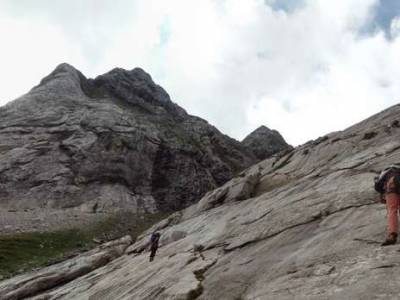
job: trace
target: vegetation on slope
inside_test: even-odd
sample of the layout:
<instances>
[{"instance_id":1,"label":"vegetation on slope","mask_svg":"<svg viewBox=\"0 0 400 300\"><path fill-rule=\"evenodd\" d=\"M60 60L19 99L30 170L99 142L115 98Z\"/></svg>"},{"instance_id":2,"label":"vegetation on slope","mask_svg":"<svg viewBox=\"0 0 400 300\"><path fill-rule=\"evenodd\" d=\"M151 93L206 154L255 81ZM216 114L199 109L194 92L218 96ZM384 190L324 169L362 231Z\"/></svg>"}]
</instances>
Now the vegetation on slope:
<instances>
[{"instance_id":1,"label":"vegetation on slope","mask_svg":"<svg viewBox=\"0 0 400 300\"><path fill-rule=\"evenodd\" d=\"M151 214L138 216L128 213L123 213L109 218L103 222L81 228L74 228L61 230L50 232L30 232L0 235L0 279L10 277L17 274L58 262L94 247L97 242L110 240L128 234L134 239L141 233L155 223L166 217L166 214Z\"/></svg>"}]
</instances>

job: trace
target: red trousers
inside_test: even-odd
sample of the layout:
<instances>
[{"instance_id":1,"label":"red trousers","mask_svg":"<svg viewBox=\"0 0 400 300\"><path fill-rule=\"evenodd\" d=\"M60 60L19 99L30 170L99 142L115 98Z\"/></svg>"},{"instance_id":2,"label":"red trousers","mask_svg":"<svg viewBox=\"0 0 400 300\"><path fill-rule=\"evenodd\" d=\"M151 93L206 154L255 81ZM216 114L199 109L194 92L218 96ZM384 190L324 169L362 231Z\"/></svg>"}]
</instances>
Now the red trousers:
<instances>
[{"instance_id":1,"label":"red trousers","mask_svg":"<svg viewBox=\"0 0 400 300\"><path fill-rule=\"evenodd\" d=\"M400 195L395 193L387 193L389 194L385 194L385 198L387 210L387 221L388 233L398 233L398 216L400 201Z\"/></svg>"}]
</instances>

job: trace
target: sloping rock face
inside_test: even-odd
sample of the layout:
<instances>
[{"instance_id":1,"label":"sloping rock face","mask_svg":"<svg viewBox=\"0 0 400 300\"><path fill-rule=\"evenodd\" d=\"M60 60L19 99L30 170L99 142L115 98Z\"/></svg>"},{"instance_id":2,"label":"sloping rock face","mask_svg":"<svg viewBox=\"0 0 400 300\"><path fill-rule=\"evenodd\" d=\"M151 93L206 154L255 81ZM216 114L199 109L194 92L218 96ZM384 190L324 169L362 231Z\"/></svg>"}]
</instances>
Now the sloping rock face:
<instances>
[{"instance_id":1,"label":"sloping rock face","mask_svg":"<svg viewBox=\"0 0 400 300\"><path fill-rule=\"evenodd\" d=\"M288 144L286 142L279 132L275 130L272 130L265 126L261 126L248 135L242 142L242 144L252 151L257 158L261 160L265 159L271 156L276 153L283 151L292 149L292 147Z\"/></svg>"},{"instance_id":2,"label":"sloping rock face","mask_svg":"<svg viewBox=\"0 0 400 300\"><path fill-rule=\"evenodd\" d=\"M68 64L62 64L27 94L0 109L0 204L4 221L19 218L16 213L23 214L27 220L38 214L32 210L38 209L42 215L45 210L59 210L76 209L80 212L95 213L107 213L119 209L127 209L134 212L172 211L186 207L200 198L208 191L224 183L240 171L254 163L257 159L249 150L238 142L221 133L202 119L189 115L171 100L166 92L152 81L151 77L141 69L131 70L115 69L94 79L87 79L78 71ZM76 212L66 213L60 212L54 220L57 224L61 215L68 216L68 222L73 222L75 217L81 218ZM40 223L44 224L51 219L45 216ZM0 224L2 229L8 224Z\"/></svg>"},{"instance_id":3,"label":"sloping rock face","mask_svg":"<svg viewBox=\"0 0 400 300\"><path fill-rule=\"evenodd\" d=\"M248 169L222 187L205 195L200 202L171 216L153 227L126 250L124 255L105 266L68 283L37 295L35 299L317 299L399 299L399 245L381 248L378 243L383 240L385 233L385 206L377 202L378 196L373 189L373 178L383 167L400 161L400 130L399 126L400 106L397 105L342 132L333 133L301 146L285 154L261 162ZM149 235L154 229L162 233L161 245L154 262L149 263L146 248ZM10 279L2 284L3 289L12 284L14 279Z\"/></svg>"}]
</instances>

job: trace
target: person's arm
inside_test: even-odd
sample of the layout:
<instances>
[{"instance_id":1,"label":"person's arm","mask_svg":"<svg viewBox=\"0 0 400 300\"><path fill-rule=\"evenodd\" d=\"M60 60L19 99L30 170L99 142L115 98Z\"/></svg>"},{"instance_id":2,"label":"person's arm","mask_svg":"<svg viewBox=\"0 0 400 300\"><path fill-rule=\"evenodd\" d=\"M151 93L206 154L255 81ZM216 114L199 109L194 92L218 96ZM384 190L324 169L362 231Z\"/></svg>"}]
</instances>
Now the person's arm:
<instances>
[{"instance_id":1,"label":"person's arm","mask_svg":"<svg viewBox=\"0 0 400 300\"><path fill-rule=\"evenodd\" d=\"M383 204L386 204L386 201L383 193L382 192L379 196L379 202Z\"/></svg>"},{"instance_id":2,"label":"person's arm","mask_svg":"<svg viewBox=\"0 0 400 300\"><path fill-rule=\"evenodd\" d=\"M384 189L386 193L392 193L396 192L395 179L395 175L390 175L387 180L387 181L384 186Z\"/></svg>"}]
</instances>

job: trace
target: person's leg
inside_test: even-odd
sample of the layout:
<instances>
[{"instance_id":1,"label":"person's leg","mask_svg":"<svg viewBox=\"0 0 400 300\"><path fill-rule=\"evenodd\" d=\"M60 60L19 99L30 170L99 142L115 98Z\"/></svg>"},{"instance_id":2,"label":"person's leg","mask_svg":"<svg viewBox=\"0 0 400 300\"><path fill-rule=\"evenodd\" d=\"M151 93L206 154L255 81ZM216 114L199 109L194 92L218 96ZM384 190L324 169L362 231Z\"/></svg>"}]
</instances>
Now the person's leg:
<instances>
[{"instance_id":1,"label":"person's leg","mask_svg":"<svg viewBox=\"0 0 400 300\"><path fill-rule=\"evenodd\" d=\"M397 215L399 215L400 211L400 195L399 194L395 194L397 198L397 205L398 203L397 210Z\"/></svg>"},{"instance_id":2,"label":"person's leg","mask_svg":"<svg viewBox=\"0 0 400 300\"><path fill-rule=\"evenodd\" d=\"M391 193L386 195L387 213L387 217L388 233L397 233L398 231L398 214L399 198L397 194Z\"/></svg>"},{"instance_id":3,"label":"person's leg","mask_svg":"<svg viewBox=\"0 0 400 300\"><path fill-rule=\"evenodd\" d=\"M387 226L388 236L384 243L382 244L383 246L387 245L391 245L396 243L398 231L398 220L399 200L399 195L392 193L390 193L385 195L386 204L387 208Z\"/></svg>"},{"instance_id":4,"label":"person's leg","mask_svg":"<svg viewBox=\"0 0 400 300\"><path fill-rule=\"evenodd\" d=\"M150 262L153 261L154 258L157 250L157 248L153 247L151 248L150 261Z\"/></svg>"}]
</instances>

